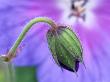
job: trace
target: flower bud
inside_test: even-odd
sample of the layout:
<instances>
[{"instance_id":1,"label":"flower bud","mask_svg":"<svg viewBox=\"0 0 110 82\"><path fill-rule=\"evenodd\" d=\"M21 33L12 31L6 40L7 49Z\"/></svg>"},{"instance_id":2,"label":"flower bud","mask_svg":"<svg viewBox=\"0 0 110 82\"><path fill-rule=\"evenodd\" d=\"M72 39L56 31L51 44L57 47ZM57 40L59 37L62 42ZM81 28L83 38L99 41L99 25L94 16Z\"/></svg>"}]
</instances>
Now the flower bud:
<instances>
[{"instance_id":1,"label":"flower bud","mask_svg":"<svg viewBox=\"0 0 110 82\"><path fill-rule=\"evenodd\" d=\"M47 39L49 46L48 46L50 49L52 53L52 55L56 63L61 67L63 67L63 68L73 72L77 72L79 67L79 62L83 62L82 53L82 47L78 38L74 32L69 28L65 26L59 26L57 29L53 30L54 29L49 29L47 33Z\"/></svg>"}]
</instances>

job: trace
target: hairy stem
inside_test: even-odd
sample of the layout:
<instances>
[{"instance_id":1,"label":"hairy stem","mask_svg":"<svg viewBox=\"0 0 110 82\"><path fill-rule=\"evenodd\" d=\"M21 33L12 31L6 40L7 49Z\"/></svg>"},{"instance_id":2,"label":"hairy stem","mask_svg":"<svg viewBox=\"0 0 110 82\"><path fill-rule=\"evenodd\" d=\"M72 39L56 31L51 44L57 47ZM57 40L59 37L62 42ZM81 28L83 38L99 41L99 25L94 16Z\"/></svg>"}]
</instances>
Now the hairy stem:
<instances>
[{"instance_id":1,"label":"hairy stem","mask_svg":"<svg viewBox=\"0 0 110 82\"><path fill-rule=\"evenodd\" d=\"M12 58L16 56L16 51L19 45L27 33L33 25L39 22L43 22L49 24L52 28L53 30L57 28L57 26L51 19L42 17L38 17L40 18L35 18L30 21L25 27L23 31L21 33L18 38L15 42L11 49L9 51L4 60L6 61L10 61Z\"/></svg>"}]
</instances>

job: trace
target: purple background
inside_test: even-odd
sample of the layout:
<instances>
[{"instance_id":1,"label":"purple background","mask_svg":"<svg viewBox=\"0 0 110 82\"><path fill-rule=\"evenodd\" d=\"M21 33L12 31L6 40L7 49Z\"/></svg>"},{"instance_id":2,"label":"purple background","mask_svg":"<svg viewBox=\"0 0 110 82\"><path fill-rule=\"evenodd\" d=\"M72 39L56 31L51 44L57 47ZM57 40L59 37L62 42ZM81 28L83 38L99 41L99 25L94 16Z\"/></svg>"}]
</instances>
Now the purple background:
<instances>
[{"instance_id":1,"label":"purple background","mask_svg":"<svg viewBox=\"0 0 110 82\"><path fill-rule=\"evenodd\" d=\"M82 64L81 63L78 72L78 77L73 73L66 70L62 72L61 70L55 63L48 48L48 46L46 38L46 33L49 28L48 24L40 23L33 26L34 28L31 29L22 43L21 46L24 46L22 50L18 55L13 61L14 64L18 66L35 65L37 69L38 73L36 74L36 78L37 76L39 82L110 82L110 62L109 64L110 56L110 31L109 33L110 27L110 8L109 10L110 4L110 0L95 0L88 3L86 15L87 15L86 20L87 21L78 21L73 24L74 22L70 23L68 18L68 20L62 18L62 15L65 15L64 11L56 4L59 3L54 1L56 0L0 0L0 53L2 54L7 52L13 44L17 38L23 28L24 25L30 20L35 17L44 16L46 16L53 19L54 20L58 23L68 24L72 25L73 30L75 31L81 40L83 47L84 51L83 56L84 54L84 61L86 66L86 70ZM64 21L69 21L67 22Z\"/></svg>"}]
</instances>

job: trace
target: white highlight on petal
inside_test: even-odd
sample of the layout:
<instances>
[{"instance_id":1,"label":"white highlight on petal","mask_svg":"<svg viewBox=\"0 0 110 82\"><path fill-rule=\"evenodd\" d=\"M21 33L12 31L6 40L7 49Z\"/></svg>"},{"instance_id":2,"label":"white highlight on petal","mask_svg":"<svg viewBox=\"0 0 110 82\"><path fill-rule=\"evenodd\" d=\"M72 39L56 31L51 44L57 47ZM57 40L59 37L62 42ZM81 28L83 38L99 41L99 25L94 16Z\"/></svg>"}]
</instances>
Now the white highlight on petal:
<instances>
[{"instance_id":1,"label":"white highlight on petal","mask_svg":"<svg viewBox=\"0 0 110 82\"><path fill-rule=\"evenodd\" d=\"M86 16L84 21L81 17L77 18L76 16L73 16L69 18L68 16L70 15L71 11L71 0L58 0L58 7L62 10L61 21L60 19L61 23L72 25L76 24L78 22L82 24L83 24L86 29L92 29L96 26L95 25L97 26L96 21L97 23L96 18L93 11L92 10L98 6L100 5L101 1L102 0L88 0L87 4L85 5L86 11L84 12ZM77 6L79 3L76 3Z\"/></svg>"},{"instance_id":2,"label":"white highlight on petal","mask_svg":"<svg viewBox=\"0 0 110 82\"><path fill-rule=\"evenodd\" d=\"M95 27L97 20L96 22L96 18L93 13L89 12L86 12L86 21L82 21L79 23L82 23L86 29L93 29Z\"/></svg>"},{"instance_id":3,"label":"white highlight on petal","mask_svg":"<svg viewBox=\"0 0 110 82\"><path fill-rule=\"evenodd\" d=\"M97 18L92 10L97 7L99 6L101 1L99 3L99 0L94 0L96 1L90 0L89 0L88 4L86 6L86 13L85 11L86 17L86 21L84 21L82 22L85 27L85 28L90 30L91 29L97 29L95 28L99 27L97 23Z\"/></svg>"}]
</instances>

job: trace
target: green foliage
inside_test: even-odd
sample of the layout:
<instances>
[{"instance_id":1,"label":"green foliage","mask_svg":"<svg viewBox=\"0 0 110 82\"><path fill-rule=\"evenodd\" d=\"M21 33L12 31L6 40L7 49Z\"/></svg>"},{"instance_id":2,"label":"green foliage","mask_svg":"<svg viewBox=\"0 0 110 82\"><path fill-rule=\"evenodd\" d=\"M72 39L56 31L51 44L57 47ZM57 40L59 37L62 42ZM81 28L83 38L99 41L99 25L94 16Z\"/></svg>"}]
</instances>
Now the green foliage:
<instances>
[{"instance_id":1,"label":"green foliage","mask_svg":"<svg viewBox=\"0 0 110 82\"><path fill-rule=\"evenodd\" d=\"M33 66L24 66L20 67L16 66L18 67L13 67L12 64L0 61L0 82L37 82L36 77L36 68Z\"/></svg>"},{"instance_id":2,"label":"green foliage","mask_svg":"<svg viewBox=\"0 0 110 82\"><path fill-rule=\"evenodd\" d=\"M16 82L37 82L36 77L36 68L33 66L24 66L22 67L15 67L16 69L16 73L15 71L16 75Z\"/></svg>"}]
</instances>

